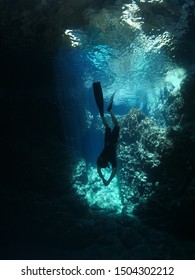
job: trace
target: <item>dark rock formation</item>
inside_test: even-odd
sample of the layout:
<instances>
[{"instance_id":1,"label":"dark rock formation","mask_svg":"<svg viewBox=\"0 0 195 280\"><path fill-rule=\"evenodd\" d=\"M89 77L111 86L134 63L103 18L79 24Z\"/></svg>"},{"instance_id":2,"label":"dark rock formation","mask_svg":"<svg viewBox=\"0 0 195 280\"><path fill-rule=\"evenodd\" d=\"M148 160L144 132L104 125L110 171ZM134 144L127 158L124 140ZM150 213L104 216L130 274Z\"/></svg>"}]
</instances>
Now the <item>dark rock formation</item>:
<instances>
[{"instance_id":1,"label":"dark rock formation","mask_svg":"<svg viewBox=\"0 0 195 280\"><path fill-rule=\"evenodd\" d=\"M153 225L168 228L179 234L186 234L189 238L193 238L195 229L195 207L195 180L194 176L195 164L195 119L194 115L195 107L194 96L191 95L194 90L194 79L183 85L182 95L179 94L169 97L165 109L169 118L168 122L169 126L166 128L161 127L152 119L145 116L140 110L132 109L122 123L121 134L118 152L120 169L119 173L121 193L123 198L124 209L127 213L134 208L133 213Z\"/></svg>"},{"instance_id":2,"label":"dark rock formation","mask_svg":"<svg viewBox=\"0 0 195 280\"><path fill-rule=\"evenodd\" d=\"M167 154L163 154L161 161L159 177L160 185L152 195L148 198L147 202L141 204L136 207L135 214L147 220L156 225L171 228L174 232L188 236L190 238L194 238L195 226L195 215L194 217L195 209L194 207L195 203L195 180L194 176L195 164L195 139L194 135L195 127L194 109L195 109L194 97L191 95L194 90L194 79L185 85L184 104L183 110L184 114L182 123L179 130L173 132L170 130L169 138L172 138L172 149Z\"/></svg>"},{"instance_id":3,"label":"dark rock formation","mask_svg":"<svg viewBox=\"0 0 195 280\"><path fill-rule=\"evenodd\" d=\"M54 1L50 0L39 0L33 1L29 0L23 1L10 1L0 0L0 25L1 45L15 50L38 48L42 48L48 51L55 49L63 44L67 45L70 43L68 36L63 36L65 29L75 29L83 27L87 25L100 30L102 34L101 37L105 42L118 45L117 40L124 29L131 37L133 32L129 30L129 24L123 17L122 21L128 24L128 29L125 25L121 25L120 18L122 14L122 7L124 2L119 0L114 2L109 0L104 0L100 1L96 0L68 0L64 1L58 0ZM180 28L186 22L186 29L188 25L188 16L190 8L193 12L194 6L189 3L184 5L185 1L163 1L155 2L136 1L136 4L126 4L127 14L134 14L136 19L134 23L131 27L134 32L137 29L136 24L141 27L144 20L143 30L145 34L154 35L160 34L166 30L172 31L176 37L181 35L182 31Z\"/></svg>"},{"instance_id":4,"label":"dark rock formation","mask_svg":"<svg viewBox=\"0 0 195 280\"><path fill-rule=\"evenodd\" d=\"M118 154L120 168L119 174L122 194L124 202L124 205L139 203L142 199L146 199L153 192L158 188L161 159L163 155L167 154L172 147L172 142L167 136L167 130L157 125L157 124L153 119L146 117L139 109L132 109L122 122L121 134L120 138Z\"/></svg>"},{"instance_id":5,"label":"dark rock formation","mask_svg":"<svg viewBox=\"0 0 195 280\"><path fill-rule=\"evenodd\" d=\"M1 15L0 23L1 43L10 48L19 49L43 48L49 50L53 50L59 43L62 43L62 37L65 28L70 28L84 25L84 19L82 15L82 11L91 1L87 0L75 1L59 1L41 0L32 1L29 0L25 1L1 1L0 5Z\"/></svg>"}]
</instances>

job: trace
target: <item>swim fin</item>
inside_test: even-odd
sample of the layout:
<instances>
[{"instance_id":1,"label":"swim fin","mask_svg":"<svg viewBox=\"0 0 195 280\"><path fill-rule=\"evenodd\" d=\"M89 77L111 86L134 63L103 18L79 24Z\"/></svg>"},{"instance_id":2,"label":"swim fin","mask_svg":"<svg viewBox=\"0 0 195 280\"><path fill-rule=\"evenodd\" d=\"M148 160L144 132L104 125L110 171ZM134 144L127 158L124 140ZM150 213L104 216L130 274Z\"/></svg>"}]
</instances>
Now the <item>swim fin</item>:
<instances>
[{"instance_id":1,"label":"swim fin","mask_svg":"<svg viewBox=\"0 0 195 280\"><path fill-rule=\"evenodd\" d=\"M116 92L114 92L111 97L109 103L107 110L109 112L112 110L113 100Z\"/></svg>"},{"instance_id":2,"label":"swim fin","mask_svg":"<svg viewBox=\"0 0 195 280\"><path fill-rule=\"evenodd\" d=\"M102 90L100 82L94 82L93 84L93 88L95 100L101 116L102 118L104 115L104 102Z\"/></svg>"}]
</instances>

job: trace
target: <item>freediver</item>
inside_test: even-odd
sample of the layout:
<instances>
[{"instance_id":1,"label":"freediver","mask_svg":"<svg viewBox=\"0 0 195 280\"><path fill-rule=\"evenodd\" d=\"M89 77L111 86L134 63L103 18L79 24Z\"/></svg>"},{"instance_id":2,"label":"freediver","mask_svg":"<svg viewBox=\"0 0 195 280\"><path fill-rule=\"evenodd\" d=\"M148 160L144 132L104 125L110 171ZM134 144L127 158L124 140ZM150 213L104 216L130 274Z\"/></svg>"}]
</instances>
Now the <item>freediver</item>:
<instances>
[{"instance_id":1,"label":"freediver","mask_svg":"<svg viewBox=\"0 0 195 280\"><path fill-rule=\"evenodd\" d=\"M104 147L97 159L97 171L105 186L108 186L114 177L115 177L117 170L116 152L117 144L119 136L119 131L120 129L119 124L112 110L113 101L115 93L112 95L107 110L110 114L114 127L112 131L110 127L104 116L104 104L102 91L100 82L95 82L97 83L93 83L93 87L95 99L99 110L103 125L105 126ZM112 171L108 180L105 179L102 173L102 168L109 168L109 163L111 163L112 167Z\"/></svg>"}]
</instances>

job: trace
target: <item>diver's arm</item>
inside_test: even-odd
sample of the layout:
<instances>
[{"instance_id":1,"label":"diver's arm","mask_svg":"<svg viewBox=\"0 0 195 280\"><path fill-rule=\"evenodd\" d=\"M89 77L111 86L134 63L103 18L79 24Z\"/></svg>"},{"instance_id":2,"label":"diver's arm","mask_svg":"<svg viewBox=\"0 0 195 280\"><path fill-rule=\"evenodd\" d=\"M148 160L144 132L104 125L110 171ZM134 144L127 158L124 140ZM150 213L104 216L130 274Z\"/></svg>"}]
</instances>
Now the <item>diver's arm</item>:
<instances>
[{"instance_id":1,"label":"diver's arm","mask_svg":"<svg viewBox=\"0 0 195 280\"><path fill-rule=\"evenodd\" d=\"M115 166L113 169L112 167L112 172L109 179L107 180L105 179L102 173L101 168L97 168L98 173L103 182L105 186L108 186L112 180L115 176L117 171L117 169Z\"/></svg>"},{"instance_id":2,"label":"diver's arm","mask_svg":"<svg viewBox=\"0 0 195 280\"><path fill-rule=\"evenodd\" d=\"M107 185L109 185L112 180L115 176L117 172L117 167L113 167L112 170L112 172L109 179L107 181Z\"/></svg>"}]
</instances>

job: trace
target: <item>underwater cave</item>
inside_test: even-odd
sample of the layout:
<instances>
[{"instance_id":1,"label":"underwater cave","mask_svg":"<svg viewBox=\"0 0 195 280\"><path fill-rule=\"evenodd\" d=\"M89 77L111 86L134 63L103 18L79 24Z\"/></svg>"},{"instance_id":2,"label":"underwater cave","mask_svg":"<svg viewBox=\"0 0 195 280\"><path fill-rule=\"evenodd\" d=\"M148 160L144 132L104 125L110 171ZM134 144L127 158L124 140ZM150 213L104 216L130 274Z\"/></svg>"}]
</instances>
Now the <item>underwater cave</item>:
<instances>
[{"instance_id":1,"label":"underwater cave","mask_svg":"<svg viewBox=\"0 0 195 280\"><path fill-rule=\"evenodd\" d=\"M195 156L195 102L194 98L195 74L195 38L193 29L195 20L195 1L182 0L92 1L64 1L38 0L32 4L30 0L14 4L14 10L11 2L2 3L0 27L1 43L2 81L1 85L2 153L1 161L4 168L1 178L1 191L5 213L5 248L1 252L1 259L195 259L195 180L194 176ZM105 106L115 91L113 110L120 124L120 133L117 148L117 174L106 188L97 173L96 160L103 147L104 129L94 98L92 84L101 81ZM104 172L104 177L108 177L111 171L108 167ZM105 111L105 115L111 125L110 115Z\"/></svg>"}]
</instances>

